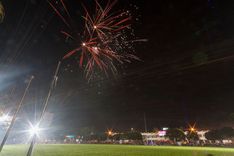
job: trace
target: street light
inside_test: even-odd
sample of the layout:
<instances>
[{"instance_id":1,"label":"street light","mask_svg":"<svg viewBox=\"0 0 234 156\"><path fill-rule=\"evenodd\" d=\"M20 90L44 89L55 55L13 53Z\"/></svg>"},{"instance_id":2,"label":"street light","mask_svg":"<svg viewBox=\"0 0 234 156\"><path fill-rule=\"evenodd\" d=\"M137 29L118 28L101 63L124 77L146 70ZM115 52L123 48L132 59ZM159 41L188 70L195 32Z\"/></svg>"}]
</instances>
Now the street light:
<instances>
[{"instance_id":1,"label":"street light","mask_svg":"<svg viewBox=\"0 0 234 156\"><path fill-rule=\"evenodd\" d=\"M113 133L110 129L108 132L109 137L110 135L111 137Z\"/></svg>"},{"instance_id":2,"label":"street light","mask_svg":"<svg viewBox=\"0 0 234 156\"><path fill-rule=\"evenodd\" d=\"M195 128L191 127L190 130L191 132L195 132L196 131Z\"/></svg>"},{"instance_id":3,"label":"street light","mask_svg":"<svg viewBox=\"0 0 234 156\"><path fill-rule=\"evenodd\" d=\"M196 123L192 125L189 125L189 129L190 133L193 133L197 131L195 127L196 127Z\"/></svg>"}]
</instances>

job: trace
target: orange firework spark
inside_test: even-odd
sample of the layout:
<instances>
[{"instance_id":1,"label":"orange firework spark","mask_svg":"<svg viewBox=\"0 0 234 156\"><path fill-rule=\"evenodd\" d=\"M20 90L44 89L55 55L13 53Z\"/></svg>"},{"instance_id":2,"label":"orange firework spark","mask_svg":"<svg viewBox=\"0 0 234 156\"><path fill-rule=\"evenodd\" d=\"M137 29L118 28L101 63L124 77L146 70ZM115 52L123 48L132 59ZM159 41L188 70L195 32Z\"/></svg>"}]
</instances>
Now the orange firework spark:
<instances>
[{"instance_id":1,"label":"orange firework spark","mask_svg":"<svg viewBox=\"0 0 234 156\"><path fill-rule=\"evenodd\" d=\"M86 75L87 77L91 77L93 72L93 68L97 67L106 73L110 69L114 73L118 72L117 71L115 64L117 62L121 64L125 62L131 62L131 59L139 59L134 55L122 51L128 46L129 42L125 40L126 35L122 32L130 26L130 21L131 17L129 13L125 12L111 13L113 6L116 4L117 0L115 0L112 2L109 1L103 9L100 4L95 0L96 8L93 14L84 6L85 13L84 20L84 30L81 36L76 33L71 33L75 31L71 29L74 27L71 23L72 19L66 6L63 0L60 0L60 5L65 11L65 15L61 13L61 12L56 2L56 7L53 2L48 1L50 5L61 20L66 24L70 31L60 31L66 38L70 38L77 42L79 46L68 52L63 58L64 59L68 58L78 52L79 52L79 61L80 67L85 67Z\"/></svg>"},{"instance_id":2,"label":"orange firework spark","mask_svg":"<svg viewBox=\"0 0 234 156\"><path fill-rule=\"evenodd\" d=\"M110 38L108 37L111 33L112 36L114 33L117 34L122 30L131 26L130 25L131 16L129 13L129 11L113 13L110 12L115 4L117 3L117 0L115 0L112 2L108 1L108 2L105 8L102 8L100 4L99 4L97 0L95 0L96 4L96 8L95 13L94 15L91 15L86 7L84 7L86 14L84 18L86 21L86 25L85 23L86 28L89 33L90 36L94 35L95 32L99 38L103 41L107 40Z\"/></svg>"}]
</instances>

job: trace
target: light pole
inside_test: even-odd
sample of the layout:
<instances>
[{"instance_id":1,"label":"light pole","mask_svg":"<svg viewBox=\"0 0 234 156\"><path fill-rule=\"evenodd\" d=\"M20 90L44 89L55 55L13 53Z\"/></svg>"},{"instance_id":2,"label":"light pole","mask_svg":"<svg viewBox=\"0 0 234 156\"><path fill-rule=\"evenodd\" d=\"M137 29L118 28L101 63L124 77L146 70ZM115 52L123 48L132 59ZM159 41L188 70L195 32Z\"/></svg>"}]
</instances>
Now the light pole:
<instances>
[{"instance_id":1,"label":"light pole","mask_svg":"<svg viewBox=\"0 0 234 156\"><path fill-rule=\"evenodd\" d=\"M31 77L28 83L26 88L25 89L24 93L20 101L16 110L17 111L15 111L10 124L5 134L0 146L0 152L2 151L3 147L4 146L7 139L14 124L19 111L20 111L22 105L25 97L27 93L32 81L34 77L35 76L31 76Z\"/></svg>"},{"instance_id":2,"label":"light pole","mask_svg":"<svg viewBox=\"0 0 234 156\"><path fill-rule=\"evenodd\" d=\"M41 115L37 124L38 128L40 128L41 120L42 122L45 113L48 107L49 101L50 98L53 90L55 88L58 77L57 75L58 75L59 70L61 63L61 61L59 61L55 72L54 75L53 79L51 83L49 91L47 97L45 101ZM33 149L36 141L37 135L35 134L33 134L29 149L28 148L27 156L32 156Z\"/></svg>"}]
</instances>

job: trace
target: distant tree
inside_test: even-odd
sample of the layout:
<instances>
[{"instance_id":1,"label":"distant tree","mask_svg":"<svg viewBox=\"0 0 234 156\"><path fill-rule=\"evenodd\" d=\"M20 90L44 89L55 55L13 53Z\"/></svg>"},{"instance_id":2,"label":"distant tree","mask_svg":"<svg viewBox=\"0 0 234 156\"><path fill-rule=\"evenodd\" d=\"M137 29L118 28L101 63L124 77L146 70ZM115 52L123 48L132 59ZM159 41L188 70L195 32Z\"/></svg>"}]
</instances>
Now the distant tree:
<instances>
[{"instance_id":1,"label":"distant tree","mask_svg":"<svg viewBox=\"0 0 234 156\"><path fill-rule=\"evenodd\" d=\"M97 136L99 141L105 141L107 139L107 135L104 133L98 133L96 134Z\"/></svg>"},{"instance_id":2,"label":"distant tree","mask_svg":"<svg viewBox=\"0 0 234 156\"><path fill-rule=\"evenodd\" d=\"M167 132L166 136L169 137L170 140L177 141L181 141L185 139L185 135L184 131L178 128L173 128L175 129L169 129Z\"/></svg>"},{"instance_id":3,"label":"distant tree","mask_svg":"<svg viewBox=\"0 0 234 156\"><path fill-rule=\"evenodd\" d=\"M93 135L93 128L86 127L82 127L84 128L80 128L78 131L78 134L83 137L84 140L90 140L92 135Z\"/></svg>"},{"instance_id":4,"label":"distant tree","mask_svg":"<svg viewBox=\"0 0 234 156\"><path fill-rule=\"evenodd\" d=\"M234 129L231 127L225 127L221 129L220 128L219 132L222 139L232 139L234 136Z\"/></svg>"},{"instance_id":5,"label":"distant tree","mask_svg":"<svg viewBox=\"0 0 234 156\"><path fill-rule=\"evenodd\" d=\"M125 138L131 140L142 140L142 136L140 132L130 131L132 132L129 132L125 133Z\"/></svg>"},{"instance_id":6,"label":"distant tree","mask_svg":"<svg viewBox=\"0 0 234 156\"><path fill-rule=\"evenodd\" d=\"M95 140L99 142L100 141L104 141L108 138L107 137L105 133L94 133L92 132L91 134L84 136L84 140L87 141L94 141Z\"/></svg>"},{"instance_id":7,"label":"distant tree","mask_svg":"<svg viewBox=\"0 0 234 156\"><path fill-rule=\"evenodd\" d=\"M198 136L197 132L189 132L187 135L187 139L191 141L198 141L199 140L199 136Z\"/></svg>"},{"instance_id":8,"label":"distant tree","mask_svg":"<svg viewBox=\"0 0 234 156\"><path fill-rule=\"evenodd\" d=\"M142 136L140 132L132 131L131 132L123 133L116 134L113 136L112 137L113 140L125 140L123 139L130 140L142 140Z\"/></svg>"},{"instance_id":9,"label":"distant tree","mask_svg":"<svg viewBox=\"0 0 234 156\"><path fill-rule=\"evenodd\" d=\"M214 141L215 140L221 140L222 138L222 137L219 130L210 130L209 132L205 133L205 135L206 139Z\"/></svg>"},{"instance_id":10,"label":"distant tree","mask_svg":"<svg viewBox=\"0 0 234 156\"><path fill-rule=\"evenodd\" d=\"M226 127L216 130L212 130L206 133L205 136L208 140L218 140L229 139L233 139L234 137L234 129L231 127Z\"/></svg>"},{"instance_id":11,"label":"distant tree","mask_svg":"<svg viewBox=\"0 0 234 156\"><path fill-rule=\"evenodd\" d=\"M117 134L116 134L112 137L114 141L115 140L120 140L124 139L124 134L119 133Z\"/></svg>"}]
</instances>

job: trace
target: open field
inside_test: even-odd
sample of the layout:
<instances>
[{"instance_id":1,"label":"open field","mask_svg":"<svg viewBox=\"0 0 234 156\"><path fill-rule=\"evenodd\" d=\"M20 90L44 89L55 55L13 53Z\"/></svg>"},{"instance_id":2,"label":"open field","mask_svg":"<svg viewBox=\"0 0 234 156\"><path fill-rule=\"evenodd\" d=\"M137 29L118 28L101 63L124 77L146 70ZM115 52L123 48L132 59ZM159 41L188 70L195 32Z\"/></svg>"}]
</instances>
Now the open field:
<instances>
[{"instance_id":1,"label":"open field","mask_svg":"<svg viewBox=\"0 0 234 156\"><path fill-rule=\"evenodd\" d=\"M34 156L234 156L234 149L228 148L212 148L192 147L180 147L158 146L139 146L117 145L37 145L34 152ZM11 146L6 146L0 156L25 156L27 146L23 145L9 145Z\"/></svg>"}]
</instances>

